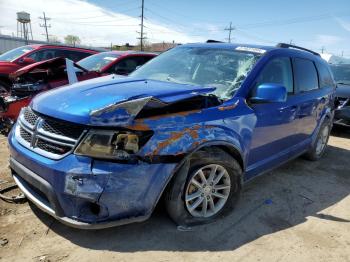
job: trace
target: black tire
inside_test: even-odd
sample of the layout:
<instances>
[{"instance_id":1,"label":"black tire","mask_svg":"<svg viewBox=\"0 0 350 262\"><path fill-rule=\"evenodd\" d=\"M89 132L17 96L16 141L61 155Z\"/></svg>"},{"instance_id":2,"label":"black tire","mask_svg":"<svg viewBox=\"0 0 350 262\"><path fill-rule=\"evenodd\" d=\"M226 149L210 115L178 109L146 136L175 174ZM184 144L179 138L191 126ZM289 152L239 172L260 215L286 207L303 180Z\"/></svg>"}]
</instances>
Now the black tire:
<instances>
[{"instance_id":1,"label":"black tire","mask_svg":"<svg viewBox=\"0 0 350 262\"><path fill-rule=\"evenodd\" d=\"M9 92L10 90L10 85L7 83L1 80L0 81L0 95L2 95Z\"/></svg>"},{"instance_id":2,"label":"black tire","mask_svg":"<svg viewBox=\"0 0 350 262\"><path fill-rule=\"evenodd\" d=\"M165 204L169 215L175 223L181 226L191 226L213 222L217 219L226 215L231 211L232 211L240 196L242 185L242 169L237 161L227 153L219 148L214 147L212 148L208 148L195 152L183 165L174 176L166 191ZM211 164L220 165L226 169L229 176L231 185L229 194L225 204L223 206L217 213L209 217L196 217L190 214L186 206L185 199L185 191L192 177L199 168L206 166Z\"/></svg>"},{"instance_id":3,"label":"black tire","mask_svg":"<svg viewBox=\"0 0 350 262\"><path fill-rule=\"evenodd\" d=\"M331 121L328 119L330 118L326 118L322 124L318 133L317 137L312 145L310 149L304 156L307 159L311 161L316 161L320 159L324 154L326 150L332 126ZM326 142L324 146L321 151L318 151L317 149L317 145L319 140L322 139L323 132L326 132L325 129L328 129Z\"/></svg>"}]
</instances>

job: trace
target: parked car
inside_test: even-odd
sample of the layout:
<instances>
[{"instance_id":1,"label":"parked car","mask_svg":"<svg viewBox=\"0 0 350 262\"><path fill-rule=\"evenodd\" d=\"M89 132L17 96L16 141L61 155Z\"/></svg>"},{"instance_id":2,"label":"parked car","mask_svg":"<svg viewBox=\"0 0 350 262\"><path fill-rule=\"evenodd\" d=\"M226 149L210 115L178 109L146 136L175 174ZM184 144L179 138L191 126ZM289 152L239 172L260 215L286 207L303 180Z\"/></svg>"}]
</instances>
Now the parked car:
<instances>
[{"instance_id":1,"label":"parked car","mask_svg":"<svg viewBox=\"0 0 350 262\"><path fill-rule=\"evenodd\" d=\"M11 50L1 55L0 56L0 93L8 92L12 84L9 78L9 75L14 72L23 67L33 63L58 57L63 57L68 58L73 61L78 61L90 55L98 53L98 51L84 48L73 47L57 45L39 44L23 46Z\"/></svg>"},{"instance_id":2,"label":"parked car","mask_svg":"<svg viewBox=\"0 0 350 262\"><path fill-rule=\"evenodd\" d=\"M331 64L330 67L333 73L335 80L337 84L335 104L336 107L334 119L334 124L343 126L350 127L350 64Z\"/></svg>"},{"instance_id":3,"label":"parked car","mask_svg":"<svg viewBox=\"0 0 350 262\"><path fill-rule=\"evenodd\" d=\"M9 93L0 96L0 132L7 134L16 120L22 107L27 106L35 95L42 92L68 84L68 78L66 70L66 60L60 57L38 62L24 67L10 75L14 83ZM104 52L92 55L74 64L76 68L76 73L78 81L82 81L114 73L121 75L127 75L157 55L153 53L126 51L112 51L110 52Z\"/></svg>"},{"instance_id":4,"label":"parked car","mask_svg":"<svg viewBox=\"0 0 350 262\"><path fill-rule=\"evenodd\" d=\"M160 55L125 78L102 77L78 83L39 94L28 107L22 109L19 119L9 135L10 162L13 178L26 196L41 209L67 225L80 228L101 228L141 221L149 218L162 195L171 218L178 224L184 226L210 222L232 210L239 197L245 182L292 159L302 155L312 160L319 160L325 152L334 114L333 103L335 86L327 63L316 53L299 47L283 44L273 47L219 43L203 43L178 46Z\"/></svg>"}]
</instances>

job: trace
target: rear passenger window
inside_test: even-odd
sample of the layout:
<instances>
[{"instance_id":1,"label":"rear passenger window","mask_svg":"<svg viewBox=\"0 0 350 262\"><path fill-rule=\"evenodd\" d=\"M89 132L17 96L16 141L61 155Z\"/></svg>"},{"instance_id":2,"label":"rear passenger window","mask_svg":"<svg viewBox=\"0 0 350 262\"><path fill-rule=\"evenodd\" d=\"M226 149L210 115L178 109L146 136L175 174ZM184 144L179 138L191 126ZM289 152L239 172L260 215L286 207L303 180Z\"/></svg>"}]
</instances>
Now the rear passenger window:
<instances>
[{"instance_id":1,"label":"rear passenger window","mask_svg":"<svg viewBox=\"0 0 350 262\"><path fill-rule=\"evenodd\" d=\"M91 55L91 54L83 52L71 50L66 50L62 51L64 52L64 57L65 57L75 62L76 62Z\"/></svg>"},{"instance_id":2,"label":"rear passenger window","mask_svg":"<svg viewBox=\"0 0 350 262\"><path fill-rule=\"evenodd\" d=\"M299 92L306 92L311 90L318 89L318 77L316 69L314 64L311 60L298 58L295 58L294 61L294 67L293 65L294 70L295 82L296 90Z\"/></svg>"},{"instance_id":3,"label":"rear passenger window","mask_svg":"<svg viewBox=\"0 0 350 262\"><path fill-rule=\"evenodd\" d=\"M131 57L128 57L119 62L113 67L109 70L112 71L114 73L122 75L126 75L129 74L135 70L136 70L137 67L142 65L146 62L149 61L144 58L145 57L139 56L135 56Z\"/></svg>"},{"instance_id":4,"label":"rear passenger window","mask_svg":"<svg viewBox=\"0 0 350 262\"><path fill-rule=\"evenodd\" d=\"M321 63L316 63L316 65L319 75L319 82L320 88L327 88L334 87L334 83L329 67Z\"/></svg>"},{"instance_id":5,"label":"rear passenger window","mask_svg":"<svg viewBox=\"0 0 350 262\"><path fill-rule=\"evenodd\" d=\"M291 94L293 93L293 79L291 62L290 58L286 57L281 57L273 59L267 63L258 77L256 87L261 84L271 83L283 85L285 87L286 87L288 93Z\"/></svg>"}]
</instances>

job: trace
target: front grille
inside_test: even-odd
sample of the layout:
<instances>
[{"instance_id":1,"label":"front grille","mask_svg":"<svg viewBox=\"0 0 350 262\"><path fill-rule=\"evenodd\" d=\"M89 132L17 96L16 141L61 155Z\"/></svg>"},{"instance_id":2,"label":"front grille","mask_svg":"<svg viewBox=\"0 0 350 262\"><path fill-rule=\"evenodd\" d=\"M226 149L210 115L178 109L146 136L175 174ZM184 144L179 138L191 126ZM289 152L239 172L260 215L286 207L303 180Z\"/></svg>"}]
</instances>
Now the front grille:
<instances>
[{"instance_id":1,"label":"front grille","mask_svg":"<svg viewBox=\"0 0 350 262\"><path fill-rule=\"evenodd\" d=\"M67 153L71 150L71 147L69 146L59 145L55 143L50 142L39 138L37 141L36 146L37 147L47 152L48 152L59 155L63 155Z\"/></svg>"},{"instance_id":2,"label":"front grille","mask_svg":"<svg viewBox=\"0 0 350 262\"><path fill-rule=\"evenodd\" d=\"M80 137L84 134L84 127L59 120L50 118L36 114L29 108L24 108L18 120L18 124L16 126L15 136L19 143L37 153L53 159L59 159L65 156L72 151L78 142Z\"/></svg>"},{"instance_id":3,"label":"front grille","mask_svg":"<svg viewBox=\"0 0 350 262\"><path fill-rule=\"evenodd\" d=\"M23 116L25 121L31 125L29 126L34 126L38 117L34 112L27 107L23 109Z\"/></svg>"},{"instance_id":4,"label":"front grille","mask_svg":"<svg viewBox=\"0 0 350 262\"><path fill-rule=\"evenodd\" d=\"M31 143L32 138L32 134L24 129L23 127L20 127L20 135L26 142Z\"/></svg>"},{"instance_id":5,"label":"front grille","mask_svg":"<svg viewBox=\"0 0 350 262\"><path fill-rule=\"evenodd\" d=\"M83 127L79 126L73 126L73 125L50 119L46 119L41 128L47 132L55 134L62 136L66 136L73 139L78 139L83 131Z\"/></svg>"}]
</instances>

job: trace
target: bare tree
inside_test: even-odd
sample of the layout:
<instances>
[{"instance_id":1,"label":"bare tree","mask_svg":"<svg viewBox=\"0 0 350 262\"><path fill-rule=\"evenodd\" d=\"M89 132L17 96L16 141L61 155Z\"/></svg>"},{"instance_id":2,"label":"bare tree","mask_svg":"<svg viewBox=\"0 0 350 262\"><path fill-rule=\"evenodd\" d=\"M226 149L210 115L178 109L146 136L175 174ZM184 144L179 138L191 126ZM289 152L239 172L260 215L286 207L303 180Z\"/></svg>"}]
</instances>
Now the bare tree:
<instances>
[{"instance_id":1,"label":"bare tree","mask_svg":"<svg viewBox=\"0 0 350 262\"><path fill-rule=\"evenodd\" d=\"M64 39L65 43L71 45L75 46L76 45L81 43L81 41L79 37L74 35L67 35Z\"/></svg>"}]
</instances>

